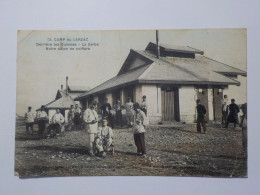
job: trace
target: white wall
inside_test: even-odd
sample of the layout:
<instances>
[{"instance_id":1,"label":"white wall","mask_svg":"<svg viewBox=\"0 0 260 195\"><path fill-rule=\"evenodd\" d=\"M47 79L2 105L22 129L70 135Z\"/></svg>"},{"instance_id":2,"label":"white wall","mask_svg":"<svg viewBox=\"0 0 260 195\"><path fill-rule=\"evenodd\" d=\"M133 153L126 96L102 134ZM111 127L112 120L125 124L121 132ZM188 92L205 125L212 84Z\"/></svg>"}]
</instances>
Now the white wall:
<instances>
[{"instance_id":1,"label":"white wall","mask_svg":"<svg viewBox=\"0 0 260 195\"><path fill-rule=\"evenodd\" d=\"M179 98L180 116L180 120L185 122L192 123L195 121L196 117L196 104L197 94L195 89L193 88L195 87L187 86L183 86L179 88Z\"/></svg>"},{"instance_id":2,"label":"white wall","mask_svg":"<svg viewBox=\"0 0 260 195\"><path fill-rule=\"evenodd\" d=\"M147 98L146 99L148 107L147 114L149 118L151 124L154 123L159 123L157 122L161 121L161 89L154 85L143 84L142 86L142 90L141 97L144 95L146 95Z\"/></svg>"},{"instance_id":3,"label":"white wall","mask_svg":"<svg viewBox=\"0 0 260 195\"><path fill-rule=\"evenodd\" d=\"M212 89L208 89L208 111L207 111L209 114L209 120L214 120L214 116L213 103L213 90Z\"/></svg>"}]
</instances>

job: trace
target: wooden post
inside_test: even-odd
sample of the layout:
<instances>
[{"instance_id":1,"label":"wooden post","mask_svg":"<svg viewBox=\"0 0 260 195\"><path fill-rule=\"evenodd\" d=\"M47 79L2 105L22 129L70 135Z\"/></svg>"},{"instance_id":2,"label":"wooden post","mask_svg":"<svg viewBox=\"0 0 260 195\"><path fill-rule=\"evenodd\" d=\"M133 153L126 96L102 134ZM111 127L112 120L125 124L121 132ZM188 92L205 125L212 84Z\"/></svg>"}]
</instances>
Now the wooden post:
<instances>
[{"instance_id":1,"label":"wooden post","mask_svg":"<svg viewBox=\"0 0 260 195\"><path fill-rule=\"evenodd\" d=\"M159 58L159 54L160 56L159 52L160 54L159 41L159 33L157 29L156 32L156 52L158 60Z\"/></svg>"}]
</instances>

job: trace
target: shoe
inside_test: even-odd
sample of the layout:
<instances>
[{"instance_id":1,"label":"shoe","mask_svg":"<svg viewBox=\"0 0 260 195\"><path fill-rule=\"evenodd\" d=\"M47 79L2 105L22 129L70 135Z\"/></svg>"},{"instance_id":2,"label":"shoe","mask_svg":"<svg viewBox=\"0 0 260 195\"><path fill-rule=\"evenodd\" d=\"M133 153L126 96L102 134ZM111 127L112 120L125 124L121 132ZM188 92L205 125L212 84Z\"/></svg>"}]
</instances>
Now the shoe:
<instances>
[{"instance_id":1,"label":"shoe","mask_svg":"<svg viewBox=\"0 0 260 195\"><path fill-rule=\"evenodd\" d=\"M146 158L148 156L146 154L142 154L142 157Z\"/></svg>"},{"instance_id":2,"label":"shoe","mask_svg":"<svg viewBox=\"0 0 260 195\"><path fill-rule=\"evenodd\" d=\"M103 151L101 157L106 157L108 155L104 152Z\"/></svg>"},{"instance_id":3,"label":"shoe","mask_svg":"<svg viewBox=\"0 0 260 195\"><path fill-rule=\"evenodd\" d=\"M94 153L92 152L94 151L89 151L90 158L91 157L95 157Z\"/></svg>"}]
</instances>

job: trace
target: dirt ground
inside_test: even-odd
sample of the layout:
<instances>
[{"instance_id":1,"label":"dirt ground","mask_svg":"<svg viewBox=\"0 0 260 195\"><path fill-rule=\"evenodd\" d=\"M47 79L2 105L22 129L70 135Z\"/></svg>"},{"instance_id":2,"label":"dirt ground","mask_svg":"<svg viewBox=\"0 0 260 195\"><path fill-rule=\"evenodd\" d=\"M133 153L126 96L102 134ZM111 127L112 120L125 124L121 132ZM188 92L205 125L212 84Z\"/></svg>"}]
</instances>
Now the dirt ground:
<instances>
[{"instance_id":1,"label":"dirt ground","mask_svg":"<svg viewBox=\"0 0 260 195\"><path fill-rule=\"evenodd\" d=\"M136 148L134 144L132 132L131 128L114 129L114 134L115 156L109 153L106 158L94 157L89 157L86 148L86 139L85 132L81 130L75 131L67 131L65 136L55 138L38 140L37 133L33 136L26 138L25 133L25 125L21 122L17 121L16 127L15 164L15 173L22 178L56 176L135 176L139 175L146 176L196 176L219 177L247 177L247 157L242 153L241 132L240 128L234 129L230 128L228 129L222 128L220 124L207 124L209 131L205 134L196 133L196 127L194 123L190 125L178 123L169 125L151 126L147 129L145 140L146 142L147 154L147 158L141 157L136 155Z\"/></svg>"}]
</instances>

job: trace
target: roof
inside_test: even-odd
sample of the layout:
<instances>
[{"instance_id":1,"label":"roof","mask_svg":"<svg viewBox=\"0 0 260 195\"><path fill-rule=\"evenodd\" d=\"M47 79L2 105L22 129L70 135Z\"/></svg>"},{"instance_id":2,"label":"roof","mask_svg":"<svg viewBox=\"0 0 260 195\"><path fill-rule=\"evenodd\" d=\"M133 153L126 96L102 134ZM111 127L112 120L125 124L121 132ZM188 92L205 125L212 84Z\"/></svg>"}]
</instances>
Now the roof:
<instances>
[{"instance_id":1,"label":"roof","mask_svg":"<svg viewBox=\"0 0 260 195\"><path fill-rule=\"evenodd\" d=\"M98 93L108 89L115 88L123 87L137 82L138 78L142 75L149 66L150 65L148 65L135 69L131 70L125 73L114 77L101 84L85 93L74 99L75 100L79 100L83 98L81 97L84 97Z\"/></svg>"},{"instance_id":2,"label":"roof","mask_svg":"<svg viewBox=\"0 0 260 195\"><path fill-rule=\"evenodd\" d=\"M69 88L70 93L71 92L75 91L80 92L85 92L91 89L87 86L80 86L70 85L68 86Z\"/></svg>"},{"instance_id":3,"label":"roof","mask_svg":"<svg viewBox=\"0 0 260 195\"><path fill-rule=\"evenodd\" d=\"M133 55L140 56L147 59L147 63L143 64L136 68L129 70L125 69L128 65L126 62L130 60L126 59L126 61L121 69L119 74L76 98L74 100L80 100L91 95L102 93L106 91L111 90L129 85L136 83L149 83L164 84L168 83L175 84L182 84L187 85L191 84L202 85L240 85L239 82L227 76L228 75L234 76L241 75L246 76L246 72L241 70L203 56L196 56L196 58L166 57L160 57L159 59L152 53L148 51L139 51L131 50L128 58L133 58Z\"/></svg>"},{"instance_id":4,"label":"roof","mask_svg":"<svg viewBox=\"0 0 260 195\"><path fill-rule=\"evenodd\" d=\"M159 46L160 48L165 50L166 51L171 51L185 53L190 53L199 54L203 55L204 53L203 51L193 48L189 46L183 46L168 44L166 44L162 43L164 44L159 44ZM155 48L156 46L156 44L152 42L150 42L146 48L145 50L149 51L150 50Z\"/></svg>"},{"instance_id":5,"label":"roof","mask_svg":"<svg viewBox=\"0 0 260 195\"><path fill-rule=\"evenodd\" d=\"M69 109L71 105L75 105L75 103L73 99L69 96L64 96L59 99L52 101L44 106L48 109L58 109L56 108L65 109Z\"/></svg>"}]
</instances>

